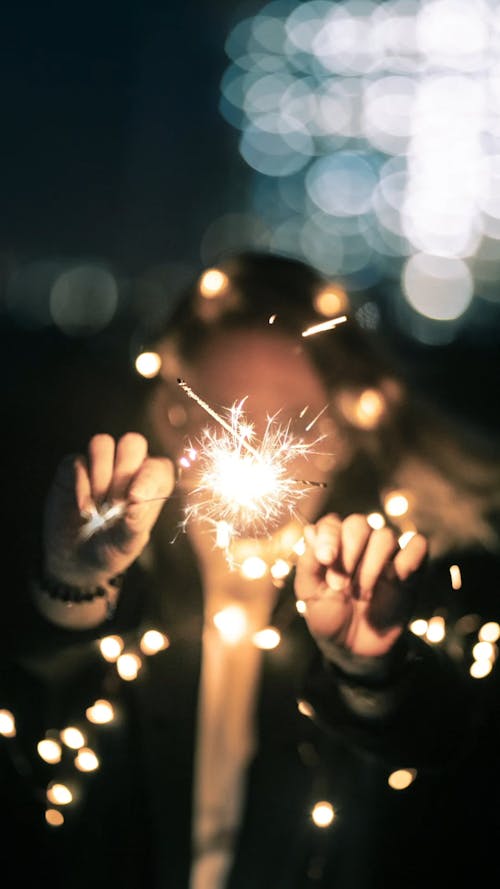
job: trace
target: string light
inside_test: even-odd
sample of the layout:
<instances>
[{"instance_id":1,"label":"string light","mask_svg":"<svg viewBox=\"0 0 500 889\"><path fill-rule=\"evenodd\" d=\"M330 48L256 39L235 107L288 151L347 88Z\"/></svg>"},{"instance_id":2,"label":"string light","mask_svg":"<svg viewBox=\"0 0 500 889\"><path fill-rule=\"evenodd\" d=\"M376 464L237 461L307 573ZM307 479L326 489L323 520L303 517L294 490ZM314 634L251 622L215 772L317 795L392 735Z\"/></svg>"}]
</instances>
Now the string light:
<instances>
[{"instance_id":1,"label":"string light","mask_svg":"<svg viewBox=\"0 0 500 889\"><path fill-rule=\"evenodd\" d=\"M136 357L135 363L135 367L138 373L145 378L151 379L157 376L160 371L162 364L161 356L156 352L149 351L151 352L143 352Z\"/></svg>"},{"instance_id":2,"label":"string light","mask_svg":"<svg viewBox=\"0 0 500 889\"><path fill-rule=\"evenodd\" d=\"M406 494L400 491L391 491L384 499L384 507L386 514L392 517L400 517L406 514L409 508L409 500Z\"/></svg>"},{"instance_id":3,"label":"string light","mask_svg":"<svg viewBox=\"0 0 500 889\"><path fill-rule=\"evenodd\" d=\"M451 565L449 570L450 570L451 585L454 590L458 590L462 587L462 582L460 569L458 565Z\"/></svg>"},{"instance_id":4,"label":"string light","mask_svg":"<svg viewBox=\"0 0 500 889\"><path fill-rule=\"evenodd\" d=\"M420 637L425 636L428 630L428 621L422 618L417 618L410 623L409 628L411 632L415 635Z\"/></svg>"},{"instance_id":5,"label":"string light","mask_svg":"<svg viewBox=\"0 0 500 889\"><path fill-rule=\"evenodd\" d=\"M426 635L427 641L436 644L442 641L445 636L445 622L443 617L439 615L435 615L429 619Z\"/></svg>"},{"instance_id":6,"label":"string light","mask_svg":"<svg viewBox=\"0 0 500 889\"><path fill-rule=\"evenodd\" d=\"M391 773L388 778L388 783L391 788L397 790L403 790L410 786L416 778L417 772L415 769L400 769Z\"/></svg>"},{"instance_id":7,"label":"string light","mask_svg":"<svg viewBox=\"0 0 500 889\"><path fill-rule=\"evenodd\" d=\"M56 809L48 808L45 812L45 819L47 824L52 827L61 827L64 823L64 817L63 813Z\"/></svg>"},{"instance_id":8,"label":"string light","mask_svg":"<svg viewBox=\"0 0 500 889\"><path fill-rule=\"evenodd\" d=\"M370 527L374 530L379 530L385 526L386 522L385 517L381 513L377 512L373 512L367 515L367 521Z\"/></svg>"},{"instance_id":9,"label":"string light","mask_svg":"<svg viewBox=\"0 0 500 889\"><path fill-rule=\"evenodd\" d=\"M12 738L16 736L16 725L14 715L8 709L2 709L0 712L0 735L8 738Z\"/></svg>"},{"instance_id":10,"label":"string light","mask_svg":"<svg viewBox=\"0 0 500 889\"><path fill-rule=\"evenodd\" d=\"M62 749L58 741L52 738L46 738L37 743L37 750L40 757L46 762L50 764L56 764L61 761L62 753Z\"/></svg>"},{"instance_id":11,"label":"string light","mask_svg":"<svg viewBox=\"0 0 500 889\"><path fill-rule=\"evenodd\" d=\"M484 641L493 643L497 641L500 637L500 626L496 621L491 621L486 623L481 626L478 632L478 637L480 641Z\"/></svg>"},{"instance_id":12,"label":"string light","mask_svg":"<svg viewBox=\"0 0 500 889\"><path fill-rule=\"evenodd\" d=\"M68 786L62 783L55 782L51 782L47 788L46 794L48 801L55 805L69 805L73 799L73 794Z\"/></svg>"},{"instance_id":13,"label":"string light","mask_svg":"<svg viewBox=\"0 0 500 889\"><path fill-rule=\"evenodd\" d=\"M199 281L199 289L200 293L204 298L209 299L217 298L223 294L228 285L228 278L226 274L219 269L215 268L205 269Z\"/></svg>"},{"instance_id":14,"label":"string light","mask_svg":"<svg viewBox=\"0 0 500 889\"><path fill-rule=\"evenodd\" d=\"M230 645L234 645L241 641L247 633L248 625L246 612L240 605L230 605L215 614L213 618L213 622L223 640Z\"/></svg>"},{"instance_id":15,"label":"string light","mask_svg":"<svg viewBox=\"0 0 500 889\"><path fill-rule=\"evenodd\" d=\"M76 768L83 772L88 772L96 770L99 766L99 759L93 750L87 747L83 747L78 753L74 761Z\"/></svg>"},{"instance_id":16,"label":"string light","mask_svg":"<svg viewBox=\"0 0 500 889\"><path fill-rule=\"evenodd\" d=\"M139 656L134 653L127 653L120 655L116 662L117 671L120 677L121 678L126 681L131 681L135 680L142 666L142 662Z\"/></svg>"},{"instance_id":17,"label":"string light","mask_svg":"<svg viewBox=\"0 0 500 889\"><path fill-rule=\"evenodd\" d=\"M330 826L334 819L335 813L332 805L327 801L319 801L314 806L311 814L313 822L317 827L324 828Z\"/></svg>"},{"instance_id":18,"label":"string light","mask_svg":"<svg viewBox=\"0 0 500 889\"><path fill-rule=\"evenodd\" d=\"M114 720L114 709L111 703L104 699L97 699L93 705L86 709L86 717L88 721L94 724L106 724Z\"/></svg>"},{"instance_id":19,"label":"string light","mask_svg":"<svg viewBox=\"0 0 500 889\"><path fill-rule=\"evenodd\" d=\"M170 642L167 636L159 631L154 629L150 629L143 634L139 643L140 648L144 654L149 655L155 654L169 647Z\"/></svg>"},{"instance_id":20,"label":"string light","mask_svg":"<svg viewBox=\"0 0 500 889\"><path fill-rule=\"evenodd\" d=\"M111 635L102 638L99 642L99 647L101 654L106 661L111 662L115 662L122 652L124 647L124 641L119 635Z\"/></svg>"},{"instance_id":21,"label":"string light","mask_svg":"<svg viewBox=\"0 0 500 889\"><path fill-rule=\"evenodd\" d=\"M61 731L60 734L61 739L66 746L72 749L77 749L83 747L86 742L85 736L81 730L73 726L68 726Z\"/></svg>"},{"instance_id":22,"label":"string light","mask_svg":"<svg viewBox=\"0 0 500 889\"><path fill-rule=\"evenodd\" d=\"M267 627L257 632L253 635L252 639L256 647L263 650L273 650L278 646L281 640L281 634L275 627Z\"/></svg>"}]
</instances>

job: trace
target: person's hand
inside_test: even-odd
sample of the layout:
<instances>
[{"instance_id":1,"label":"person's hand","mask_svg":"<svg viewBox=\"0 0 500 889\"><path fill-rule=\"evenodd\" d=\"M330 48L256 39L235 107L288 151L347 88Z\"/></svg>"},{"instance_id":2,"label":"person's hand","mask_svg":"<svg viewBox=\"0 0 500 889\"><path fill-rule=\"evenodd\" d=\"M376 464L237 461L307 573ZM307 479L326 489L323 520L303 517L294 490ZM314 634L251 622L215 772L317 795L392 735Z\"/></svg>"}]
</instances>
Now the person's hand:
<instances>
[{"instance_id":1,"label":"person's hand","mask_svg":"<svg viewBox=\"0 0 500 889\"><path fill-rule=\"evenodd\" d=\"M296 564L295 595L306 604L305 617L310 631L322 651L328 656L328 646L332 643L342 646L354 654L368 656L382 656L390 650L400 635L411 614L413 602L413 579L426 560L428 542L421 534L414 535L403 549L399 547L396 534L388 528L373 531L363 515L353 514L342 521L337 515L329 514L305 529L306 549Z\"/></svg>"},{"instance_id":2,"label":"person's hand","mask_svg":"<svg viewBox=\"0 0 500 889\"><path fill-rule=\"evenodd\" d=\"M87 454L67 457L60 464L46 502L43 535L46 574L60 581L77 586L96 586L125 571L140 554L149 540L150 532L175 484L174 466L169 459L149 457L147 441L141 434L129 432L116 442L109 434L94 435L89 443ZM90 534L89 520L97 515L103 504L123 506L114 521Z\"/></svg>"}]
</instances>

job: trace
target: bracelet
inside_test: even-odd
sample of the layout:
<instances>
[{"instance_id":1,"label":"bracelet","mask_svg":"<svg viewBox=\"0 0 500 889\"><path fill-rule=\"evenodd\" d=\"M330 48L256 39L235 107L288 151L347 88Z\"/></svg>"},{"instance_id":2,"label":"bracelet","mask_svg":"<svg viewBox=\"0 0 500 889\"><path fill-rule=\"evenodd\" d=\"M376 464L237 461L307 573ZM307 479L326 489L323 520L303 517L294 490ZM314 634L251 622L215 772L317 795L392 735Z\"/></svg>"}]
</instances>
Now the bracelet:
<instances>
[{"instance_id":1,"label":"bracelet","mask_svg":"<svg viewBox=\"0 0 500 889\"><path fill-rule=\"evenodd\" d=\"M81 604L87 602L91 602L99 598L105 598L107 610L107 618L110 619L114 614L116 607L116 603L111 600L109 590L103 587L99 586L91 588L82 588L68 584L47 576L43 576L38 588L52 599L65 602L68 608L75 604ZM124 574L120 574L109 579L108 584L119 592L123 582Z\"/></svg>"}]
</instances>

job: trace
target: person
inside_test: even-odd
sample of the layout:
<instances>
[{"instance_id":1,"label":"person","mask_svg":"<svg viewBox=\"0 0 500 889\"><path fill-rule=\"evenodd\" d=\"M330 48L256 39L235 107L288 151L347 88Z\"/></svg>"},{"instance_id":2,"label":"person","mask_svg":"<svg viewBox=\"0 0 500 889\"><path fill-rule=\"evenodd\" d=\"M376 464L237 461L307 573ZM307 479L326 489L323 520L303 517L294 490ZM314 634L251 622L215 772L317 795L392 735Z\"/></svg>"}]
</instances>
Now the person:
<instances>
[{"instance_id":1,"label":"person","mask_svg":"<svg viewBox=\"0 0 500 889\"><path fill-rule=\"evenodd\" d=\"M436 468L446 452L450 476L463 458L455 442L446 450L440 424L427 423L419 441L411 424L412 398L353 318L325 335L302 337L303 329L325 317L317 310L328 283L302 263L269 255L243 254L221 263L218 291L203 293L201 277L181 300L155 344L163 365L146 398L143 428L114 438L103 432L92 435L85 453L63 459L46 499L40 561L27 580L34 605L28 646L9 675L14 711L30 700L32 711L23 728L33 748L36 737L60 741L64 726L81 727L80 753L98 751L100 770L87 776L65 745L60 763L37 765L48 792L38 808L49 808L47 835L30 825L37 869L45 858L52 880L66 886L101 885L243 889L247 887L386 886L411 864L411 849L400 809L387 790L388 775L405 769L418 797L411 829L443 791L443 774L463 756L463 733L470 739L473 717L463 719L470 693L451 660L407 630L417 607L435 609L435 586L428 578L429 563L465 540L461 520L418 497L418 483L448 478ZM262 441L276 423L305 445L287 465L287 477L304 481L299 502L288 509L278 502L271 521L244 524L226 544L217 544L218 513L202 507L217 495L196 478L196 462L182 469L186 453L220 441L225 432L203 406L222 412L239 404L252 442ZM402 547L397 526L374 529L365 516L397 485L412 502L416 529ZM102 639L114 640L140 670L136 682L123 680L116 657L105 659ZM464 503L479 495L479 465L470 458L462 482L455 472L454 485ZM105 728L84 717L93 703L112 699L116 718ZM490 543L494 532L485 519L469 530L472 540L480 530ZM423 453L433 433L440 446L432 464ZM424 873L414 863L406 885L420 885ZM160 642L155 654L146 646L147 631L154 629ZM259 576L244 575L247 559L259 560ZM66 807L53 786L65 787L73 799ZM187 398L178 379L186 380L199 399ZM98 516L114 505L119 507L107 525ZM386 851L387 831L398 840L391 855ZM437 862L444 834L433 836ZM422 832L431 859L431 833ZM484 484L484 497L494 496L494 487ZM266 651L265 638L281 644Z\"/></svg>"}]
</instances>

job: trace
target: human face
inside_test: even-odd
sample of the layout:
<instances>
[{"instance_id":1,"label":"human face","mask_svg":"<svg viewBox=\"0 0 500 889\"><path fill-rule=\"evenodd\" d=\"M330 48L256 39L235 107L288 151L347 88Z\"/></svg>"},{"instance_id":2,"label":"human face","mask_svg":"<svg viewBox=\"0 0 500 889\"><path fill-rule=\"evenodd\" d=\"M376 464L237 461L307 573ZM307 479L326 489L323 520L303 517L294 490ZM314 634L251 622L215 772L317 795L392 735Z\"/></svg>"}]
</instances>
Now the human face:
<instances>
[{"instance_id":1,"label":"human face","mask_svg":"<svg viewBox=\"0 0 500 889\"><path fill-rule=\"evenodd\" d=\"M229 332L217 332L206 341L194 361L182 368L182 372L190 387L206 402L218 412L246 398L244 406L245 418L253 426L255 437L252 441L262 440L270 416L282 425L290 422L290 430L293 435L311 444L312 450L321 452L297 457L286 469L293 478L326 482L324 455L329 450L327 439L313 448L313 444L320 436L320 422L308 429L310 422L328 407L328 393L322 380L303 349L301 342L272 328L250 329ZM325 498L325 491L320 487L304 487L304 495L300 501L300 512L303 519L309 521L315 518ZM188 436L195 441L203 428L214 423L200 406L193 402L189 404ZM288 521L289 515L283 514L283 522Z\"/></svg>"}]
</instances>

